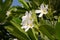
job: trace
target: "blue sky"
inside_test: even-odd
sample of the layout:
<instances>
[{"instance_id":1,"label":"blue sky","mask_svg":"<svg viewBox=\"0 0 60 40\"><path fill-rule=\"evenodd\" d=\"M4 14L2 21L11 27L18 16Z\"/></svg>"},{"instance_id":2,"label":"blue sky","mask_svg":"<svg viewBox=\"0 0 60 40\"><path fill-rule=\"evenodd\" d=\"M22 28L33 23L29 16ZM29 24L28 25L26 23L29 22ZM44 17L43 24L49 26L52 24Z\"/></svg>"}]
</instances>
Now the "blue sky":
<instances>
[{"instance_id":1,"label":"blue sky","mask_svg":"<svg viewBox=\"0 0 60 40\"><path fill-rule=\"evenodd\" d=\"M20 2L19 4L18 0L13 0L12 6L18 6L19 5L20 7Z\"/></svg>"}]
</instances>

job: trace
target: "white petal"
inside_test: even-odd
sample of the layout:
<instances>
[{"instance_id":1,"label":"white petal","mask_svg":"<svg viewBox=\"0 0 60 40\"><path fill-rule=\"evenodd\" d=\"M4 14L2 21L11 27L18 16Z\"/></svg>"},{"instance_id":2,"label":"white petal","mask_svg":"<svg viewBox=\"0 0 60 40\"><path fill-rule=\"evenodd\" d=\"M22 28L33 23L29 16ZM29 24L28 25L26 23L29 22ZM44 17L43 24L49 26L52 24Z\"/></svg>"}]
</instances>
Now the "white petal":
<instances>
[{"instance_id":1,"label":"white petal","mask_svg":"<svg viewBox=\"0 0 60 40\"><path fill-rule=\"evenodd\" d=\"M35 10L35 13L40 13L42 11L40 10Z\"/></svg>"},{"instance_id":2,"label":"white petal","mask_svg":"<svg viewBox=\"0 0 60 40\"><path fill-rule=\"evenodd\" d=\"M31 26L33 24L33 20L31 19L31 14L33 13L31 11L29 11L29 14L28 11L26 11L25 16L22 17L22 23L21 24L22 24L22 27L20 28L25 29L25 32L27 32L29 30L29 28L32 28L33 26ZM30 24L32 24L30 25Z\"/></svg>"},{"instance_id":3,"label":"white petal","mask_svg":"<svg viewBox=\"0 0 60 40\"><path fill-rule=\"evenodd\" d=\"M29 14L32 14L31 10L30 12L29 10Z\"/></svg>"},{"instance_id":4,"label":"white petal","mask_svg":"<svg viewBox=\"0 0 60 40\"><path fill-rule=\"evenodd\" d=\"M40 7L41 11L42 10L45 8L43 2Z\"/></svg>"},{"instance_id":5,"label":"white petal","mask_svg":"<svg viewBox=\"0 0 60 40\"><path fill-rule=\"evenodd\" d=\"M15 39L12 40L19 40L15 38Z\"/></svg>"},{"instance_id":6,"label":"white petal","mask_svg":"<svg viewBox=\"0 0 60 40\"><path fill-rule=\"evenodd\" d=\"M28 20L28 24L31 24L32 22L32 20Z\"/></svg>"},{"instance_id":7,"label":"white petal","mask_svg":"<svg viewBox=\"0 0 60 40\"><path fill-rule=\"evenodd\" d=\"M6 15L9 16L11 14L10 11L7 11Z\"/></svg>"},{"instance_id":8,"label":"white petal","mask_svg":"<svg viewBox=\"0 0 60 40\"><path fill-rule=\"evenodd\" d=\"M43 16L43 13L42 13L38 16L41 17Z\"/></svg>"},{"instance_id":9,"label":"white petal","mask_svg":"<svg viewBox=\"0 0 60 40\"><path fill-rule=\"evenodd\" d=\"M48 9L48 5L45 5L45 8Z\"/></svg>"},{"instance_id":10,"label":"white petal","mask_svg":"<svg viewBox=\"0 0 60 40\"><path fill-rule=\"evenodd\" d=\"M28 31L30 27L29 27L26 29L25 30L26 33Z\"/></svg>"},{"instance_id":11,"label":"white petal","mask_svg":"<svg viewBox=\"0 0 60 40\"><path fill-rule=\"evenodd\" d=\"M28 20L22 20L22 25L25 24L29 23L28 22Z\"/></svg>"},{"instance_id":12,"label":"white petal","mask_svg":"<svg viewBox=\"0 0 60 40\"><path fill-rule=\"evenodd\" d=\"M21 28L23 29L27 29L28 26L22 26Z\"/></svg>"},{"instance_id":13,"label":"white petal","mask_svg":"<svg viewBox=\"0 0 60 40\"><path fill-rule=\"evenodd\" d=\"M31 15L30 12L28 17L31 18Z\"/></svg>"},{"instance_id":14,"label":"white petal","mask_svg":"<svg viewBox=\"0 0 60 40\"><path fill-rule=\"evenodd\" d=\"M52 12L54 13L58 12L56 11L56 10Z\"/></svg>"},{"instance_id":15,"label":"white petal","mask_svg":"<svg viewBox=\"0 0 60 40\"><path fill-rule=\"evenodd\" d=\"M27 16L23 16L22 18L22 22L26 20L27 18Z\"/></svg>"},{"instance_id":16,"label":"white petal","mask_svg":"<svg viewBox=\"0 0 60 40\"><path fill-rule=\"evenodd\" d=\"M25 16L28 16L29 12L28 14L28 11L26 11Z\"/></svg>"},{"instance_id":17,"label":"white petal","mask_svg":"<svg viewBox=\"0 0 60 40\"><path fill-rule=\"evenodd\" d=\"M43 14L47 14L49 12L47 11Z\"/></svg>"},{"instance_id":18,"label":"white petal","mask_svg":"<svg viewBox=\"0 0 60 40\"><path fill-rule=\"evenodd\" d=\"M25 27L22 26L21 28L23 29Z\"/></svg>"},{"instance_id":19,"label":"white petal","mask_svg":"<svg viewBox=\"0 0 60 40\"><path fill-rule=\"evenodd\" d=\"M26 19L26 16L23 16L22 19Z\"/></svg>"}]
</instances>

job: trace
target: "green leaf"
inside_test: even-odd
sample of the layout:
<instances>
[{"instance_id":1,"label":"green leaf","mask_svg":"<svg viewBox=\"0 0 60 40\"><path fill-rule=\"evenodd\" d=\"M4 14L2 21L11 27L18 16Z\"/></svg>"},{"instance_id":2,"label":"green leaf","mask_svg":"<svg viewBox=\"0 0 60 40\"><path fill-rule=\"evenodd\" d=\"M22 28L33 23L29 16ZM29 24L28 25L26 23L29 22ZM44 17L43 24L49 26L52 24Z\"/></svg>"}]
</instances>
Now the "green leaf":
<instances>
[{"instance_id":1,"label":"green leaf","mask_svg":"<svg viewBox=\"0 0 60 40\"><path fill-rule=\"evenodd\" d=\"M27 33L31 40L38 40L38 37L36 37L35 30L33 29L29 29L27 32Z\"/></svg>"},{"instance_id":2,"label":"green leaf","mask_svg":"<svg viewBox=\"0 0 60 40\"><path fill-rule=\"evenodd\" d=\"M13 26L6 26L5 28L13 35L19 39L22 40L29 40L27 36L26 38L26 35Z\"/></svg>"},{"instance_id":3,"label":"green leaf","mask_svg":"<svg viewBox=\"0 0 60 40\"><path fill-rule=\"evenodd\" d=\"M49 3L49 0L44 0L44 3L47 4Z\"/></svg>"},{"instance_id":4,"label":"green leaf","mask_svg":"<svg viewBox=\"0 0 60 40\"><path fill-rule=\"evenodd\" d=\"M5 0L5 1L2 6L0 13L0 22L2 23L3 22L4 23L6 19L6 13L8 9L9 9L11 5L13 0Z\"/></svg>"},{"instance_id":5,"label":"green leaf","mask_svg":"<svg viewBox=\"0 0 60 40\"><path fill-rule=\"evenodd\" d=\"M14 0L5 0L4 4L3 2L3 8L2 6L4 12L5 11L6 11L10 8L13 1Z\"/></svg>"},{"instance_id":6,"label":"green leaf","mask_svg":"<svg viewBox=\"0 0 60 40\"><path fill-rule=\"evenodd\" d=\"M60 40L60 17L59 15L58 22L57 22L55 27L56 33L56 38L59 40Z\"/></svg>"},{"instance_id":7,"label":"green leaf","mask_svg":"<svg viewBox=\"0 0 60 40\"><path fill-rule=\"evenodd\" d=\"M2 4L3 4L2 0L0 0L0 10L2 10Z\"/></svg>"},{"instance_id":8,"label":"green leaf","mask_svg":"<svg viewBox=\"0 0 60 40\"><path fill-rule=\"evenodd\" d=\"M0 12L0 23L4 23L6 18L5 19L6 15L5 12L1 11Z\"/></svg>"},{"instance_id":9,"label":"green leaf","mask_svg":"<svg viewBox=\"0 0 60 40\"><path fill-rule=\"evenodd\" d=\"M50 40L54 40L53 36L52 36L44 26L40 26L40 28L39 28L41 32L47 36Z\"/></svg>"},{"instance_id":10,"label":"green leaf","mask_svg":"<svg viewBox=\"0 0 60 40\"><path fill-rule=\"evenodd\" d=\"M25 0L18 0L19 2L23 4L23 6L27 9L29 9L29 7L27 3L26 4Z\"/></svg>"},{"instance_id":11,"label":"green leaf","mask_svg":"<svg viewBox=\"0 0 60 40\"><path fill-rule=\"evenodd\" d=\"M41 25L43 26L47 29L45 30L49 30L47 31L52 35L56 34L55 33L55 29L52 27L48 25Z\"/></svg>"},{"instance_id":12,"label":"green leaf","mask_svg":"<svg viewBox=\"0 0 60 40\"><path fill-rule=\"evenodd\" d=\"M36 9L37 8L39 4L38 5L37 1L29 0L31 2L28 2L29 5L31 9Z\"/></svg>"},{"instance_id":13,"label":"green leaf","mask_svg":"<svg viewBox=\"0 0 60 40\"><path fill-rule=\"evenodd\" d=\"M23 8L19 6L14 6L9 9L15 12L18 13L18 12L21 13L22 12L23 13L28 9ZM14 9L18 9L15 11L14 10Z\"/></svg>"},{"instance_id":14,"label":"green leaf","mask_svg":"<svg viewBox=\"0 0 60 40\"><path fill-rule=\"evenodd\" d=\"M55 28L56 32L56 38L59 40L60 40L60 22L58 22L55 27L57 28Z\"/></svg>"},{"instance_id":15,"label":"green leaf","mask_svg":"<svg viewBox=\"0 0 60 40\"><path fill-rule=\"evenodd\" d=\"M30 40L28 35L21 29L20 25L15 22L11 20L10 23L15 27L22 33L20 34L24 34L20 36L26 35L25 36L25 38L28 40Z\"/></svg>"},{"instance_id":16,"label":"green leaf","mask_svg":"<svg viewBox=\"0 0 60 40\"><path fill-rule=\"evenodd\" d=\"M43 3L43 0L28 0L31 1L32 4L36 4L35 5L36 6L41 6L39 5ZM32 5L32 6L33 6L33 5Z\"/></svg>"},{"instance_id":17,"label":"green leaf","mask_svg":"<svg viewBox=\"0 0 60 40\"><path fill-rule=\"evenodd\" d=\"M20 25L21 21L18 17L13 17L13 19L12 20L16 23Z\"/></svg>"}]
</instances>

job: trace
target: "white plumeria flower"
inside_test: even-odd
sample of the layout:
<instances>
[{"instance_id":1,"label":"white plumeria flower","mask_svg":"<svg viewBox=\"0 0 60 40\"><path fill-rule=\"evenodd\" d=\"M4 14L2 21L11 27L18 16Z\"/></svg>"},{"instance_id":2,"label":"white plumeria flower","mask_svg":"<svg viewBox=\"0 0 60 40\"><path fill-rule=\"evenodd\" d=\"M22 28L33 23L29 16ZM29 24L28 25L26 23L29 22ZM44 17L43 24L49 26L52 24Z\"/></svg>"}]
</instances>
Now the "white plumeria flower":
<instances>
[{"instance_id":1,"label":"white plumeria flower","mask_svg":"<svg viewBox=\"0 0 60 40\"><path fill-rule=\"evenodd\" d=\"M29 29L34 27L33 22L32 16L31 13L32 15L31 10L28 14L28 11L26 11L25 16L22 17L22 24L21 22L22 26L21 28L26 30L25 31L26 33Z\"/></svg>"},{"instance_id":2,"label":"white plumeria flower","mask_svg":"<svg viewBox=\"0 0 60 40\"><path fill-rule=\"evenodd\" d=\"M47 14L48 12L48 5L41 4L40 9L41 10L36 10L35 13L40 13L39 17L42 17L44 15L42 14Z\"/></svg>"},{"instance_id":3,"label":"white plumeria flower","mask_svg":"<svg viewBox=\"0 0 60 40\"><path fill-rule=\"evenodd\" d=\"M10 10L9 12L8 10L6 14L7 16L8 18L11 13Z\"/></svg>"},{"instance_id":4,"label":"white plumeria flower","mask_svg":"<svg viewBox=\"0 0 60 40\"><path fill-rule=\"evenodd\" d=\"M19 40L16 38L14 39L12 40Z\"/></svg>"}]
</instances>

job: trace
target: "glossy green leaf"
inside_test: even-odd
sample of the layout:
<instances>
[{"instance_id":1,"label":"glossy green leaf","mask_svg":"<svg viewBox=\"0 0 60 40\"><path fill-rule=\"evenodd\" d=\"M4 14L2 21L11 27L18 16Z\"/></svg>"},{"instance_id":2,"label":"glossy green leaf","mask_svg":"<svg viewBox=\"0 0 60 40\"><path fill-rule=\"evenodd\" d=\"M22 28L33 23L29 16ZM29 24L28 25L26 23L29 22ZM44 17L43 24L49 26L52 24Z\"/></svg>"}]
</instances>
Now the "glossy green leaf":
<instances>
[{"instance_id":1,"label":"glossy green leaf","mask_svg":"<svg viewBox=\"0 0 60 40\"><path fill-rule=\"evenodd\" d=\"M4 4L3 2L3 8L2 6L4 12L5 11L6 11L10 8L13 1L14 0L5 0Z\"/></svg>"},{"instance_id":2,"label":"glossy green leaf","mask_svg":"<svg viewBox=\"0 0 60 40\"><path fill-rule=\"evenodd\" d=\"M3 22L4 23L6 19L6 13L10 7L12 3L13 0L5 0L5 1L2 6L1 8L0 15L0 22L2 23Z\"/></svg>"},{"instance_id":3,"label":"glossy green leaf","mask_svg":"<svg viewBox=\"0 0 60 40\"><path fill-rule=\"evenodd\" d=\"M53 36L52 36L44 26L40 26L40 28L39 28L41 32L47 36L50 40L54 40Z\"/></svg>"},{"instance_id":4,"label":"glossy green leaf","mask_svg":"<svg viewBox=\"0 0 60 40\"><path fill-rule=\"evenodd\" d=\"M29 9L29 7L27 3L26 4L25 0L18 0L19 2L23 4L23 6L27 9Z\"/></svg>"},{"instance_id":5,"label":"glossy green leaf","mask_svg":"<svg viewBox=\"0 0 60 40\"><path fill-rule=\"evenodd\" d=\"M21 21L22 20L17 17L14 17L12 20L16 23L20 25Z\"/></svg>"},{"instance_id":6,"label":"glossy green leaf","mask_svg":"<svg viewBox=\"0 0 60 40\"><path fill-rule=\"evenodd\" d=\"M49 0L44 0L44 3L47 4L49 3Z\"/></svg>"},{"instance_id":7,"label":"glossy green leaf","mask_svg":"<svg viewBox=\"0 0 60 40\"><path fill-rule=\"evenodd\" d=\"M6 18L5 19L6 15L5 12L1 11L0 12L0 23L4 23Z\"/></svg>"},{"instance_id":8,"label":"glossy green leaf","mask_svg":"<svg viewBox=\"0 0 60 40\"><path fill-rule=\"evenodd\" d=\"M3 0L0 0L0 10L1 10L3 2L1 1Z\"/></svg>"},{"instance_id":9,"label":"glossy green leaf","mask_svg":"<svg viewBox=\"0 0 60 40\"><path fill-rule=\"evenodd\" d=\"M60 40L60 18L59 16L58 21L55 27L56 32L56 36L58 40Z\"/></svg>"},{"instance_id":10,"label":"glossy green leaf","mask_svg":"<svg viewBox=\"0 0 60 40\"><path fill-rule=\"evenodd\" d=\"M43 0L28 0L32 2L31 3L35 4L35 6L41 6L39 5L43 3ZM33 6L33 5L32 4L32 6Z\"/></svg>"},{"instance_id":11,"label":"glossy green leaf","mask_svg":"<svg viewBox=\"0 0 60 40\"><path fill-rule=\"evenodd\" d=\"M26 35L13 26L6 26L5 28L13 35L19 39L22 40L29 40L27 36L26 38Z\"/></svg>"},{"instance_id":12,"label":"glossy green leaf","mask_svg":"<svg viewBox=\"0 0 60 40\"><path fill-rule=\"evenodd\" d=\"M43 26L47 29L45 30L49 30L47 31L52 35L56 34L55 33L55 29L52 27L48 25L41 25ZM51 32L51 30L52 30L52 31Z\"/></svg>"},{"instance_id":13,"label":"glossy green leaf","mask_svg":"<svg viewBox=\"0 0 60 40\"><path fill-rule=\"evenodd\" d=\"M20 31L22 35L21 36L25 35L25 38L29 40L30 40L27 34L21 29L20 25L11 20L10 23L14 26Z\"/></svg>"},{"instance_id":14,"label":"glossy green leaf","mask_svg":"<svg viewBox=\"0 0 60 40\"><path fill-rule=\"evenodd\" d=\"M56 38L59 40L60 40L60 22L56 24Z\"/></svg>"},{"instance_id":15,"label":"glossy green leaf","mask_svg":"<svg viewBox=\"0 0 60 40\"><path fill-rule=\"evenodd\" d=\"M27 32L27 33L31 40L38 40L38 37L36 37L35 30L33 29L29 29Z\"/></svg>"},{"instance_id":16,"label":"glossy green leaf","mask_svg":"<svg viewBox=\"0 0 60 40\"><path fill-rule=\"evenodd\" d=\"M9 9L12 11L18 13L18 12L21 13L22 12L23 13L28 9L23 8L19 6L14 6ZM13 10L16 9L16 11Z\"/></svg>"}]
</instances>

